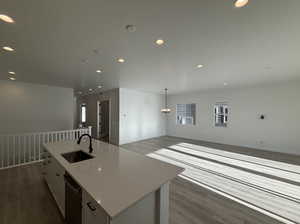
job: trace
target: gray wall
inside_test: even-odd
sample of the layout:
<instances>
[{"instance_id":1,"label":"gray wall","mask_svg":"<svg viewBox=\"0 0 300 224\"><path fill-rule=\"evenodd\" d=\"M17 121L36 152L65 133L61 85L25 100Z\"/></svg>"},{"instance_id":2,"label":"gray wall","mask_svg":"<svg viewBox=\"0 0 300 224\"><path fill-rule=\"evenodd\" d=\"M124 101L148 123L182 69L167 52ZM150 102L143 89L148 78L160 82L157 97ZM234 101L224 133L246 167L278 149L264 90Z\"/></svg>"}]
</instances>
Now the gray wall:
<instances>
[{"instance_id":1,"label":"gray wall","mask_svg":"<svg viewBox=\"0 0 300 224\"><path fill-rule=\"evenodd\" d=\"M80 108L81 104L85 103L87 106L87 126L92 126L92 132L93 138L97 138L97 121L98 117L97 112L97 102L103 100L110 100L110 108L111 114L110 112L111 117L110 122L110 143L118 145L119 143L119 90L117 89L113 89L111 90L100 93L102 94L98 93L82 96L77 98L77 119L76 124L77 128L80 122Z\"/></svg>"},{"instance_id":2,"label":"gray wall","mask_svg":"<svg viewBox=\"0 0 300 224\"><path fill-rule=\"evenodd\" d=\"M43 85L31 84L18 82L4 81L0 81L0 134L12 134L28 132L50 131L72 129L73 127L73 114L74 108L73 89L68 88L54 87Z\"/></svg>"},{"instance_id":3,"label":"gray wall","mask_svg":"<svg viewBox=\"0 0 300 224\"><path fill-rule=\"evenodd\" d=\"M300 108L300 83L285 83L270 86L250 87L247 88L233 89L214 90L203 92L175 95L170 96L169 100L172 113L168 116L167 127L167 135L216 142L221 143L251 147L294 154L300 154L299 140L300 128L299 122ZM196 126L184 126L176 125L176 103L196 103ZM226 101L229 105L229 123L227 128L214 127L214 115L213 111L214 103ZM259 114L266 114L265 120L259 120Z\"/></svg>"},{"instance_id":4,"label":"gray wall","mask_svg":"<svg viewBox=\"0 0 300 224\"><path fill-rule=\"evenodd\" d=\"M165 135L166 134L165 127L165 116L160 111L164 104L164 99L162 95L158 94L144 92L121 88L120 93L120 144L122 144Z\"/></svg>"}]
</instances>

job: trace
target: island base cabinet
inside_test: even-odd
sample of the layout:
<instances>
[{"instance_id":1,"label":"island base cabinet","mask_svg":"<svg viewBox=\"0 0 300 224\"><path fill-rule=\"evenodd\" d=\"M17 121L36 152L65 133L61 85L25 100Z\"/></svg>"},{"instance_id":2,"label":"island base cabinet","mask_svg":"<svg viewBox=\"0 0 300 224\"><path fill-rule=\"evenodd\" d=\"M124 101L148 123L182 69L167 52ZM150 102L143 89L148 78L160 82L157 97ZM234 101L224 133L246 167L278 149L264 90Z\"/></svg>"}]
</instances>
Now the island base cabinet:
<instances>
[{"instance_id":1,"label":"island base cabinet","mask_svg":"<svg viewBox=\"0 0 300 224\"><path fill-rule=\"evenodd\" d=\"M60 211L65 218L65 190L64 175L65 171L63 167L52 157L48 155L44 162L44 177L50 191L55 199Z\"/></svg>"},{"instance_id":2,"label":"island base cabinet","mask_svg":"<svg viewBox=\"0 0 300 224\"><path fill-rule=\"evenodd\" d=\"M83 215L83 224L168 224L169 216L169 184L167 183L158 190L149 194L139 201L125 210L115 217L111 219L98 203L97 203L85 192L83 192Z\"/></svg>"},{"instance_id":3,"label":"island base cabinet","mask_svg":"<svg viewBox=\"0 0 300 224\"><path fill-rule=\"evenodd\" d=\"M82 224L110 224L110 220L109 217L97 202L84 191L82 193Z\"/></svg>"}]
</instances>

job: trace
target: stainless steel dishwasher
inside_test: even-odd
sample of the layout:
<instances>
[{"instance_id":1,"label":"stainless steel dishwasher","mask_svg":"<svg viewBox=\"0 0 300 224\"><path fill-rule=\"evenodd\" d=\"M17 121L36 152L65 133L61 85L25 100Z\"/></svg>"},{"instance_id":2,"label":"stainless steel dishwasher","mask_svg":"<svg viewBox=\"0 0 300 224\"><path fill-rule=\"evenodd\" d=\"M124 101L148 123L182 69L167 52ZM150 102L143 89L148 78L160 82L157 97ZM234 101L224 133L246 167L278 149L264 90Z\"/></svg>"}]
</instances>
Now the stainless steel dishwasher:
<instances>
[{"instance_id":1,"label":"stainless steel dishwasher","mask_svg":"<svg viewBox=\"0 0 300 224\"><path fill-rule=\"evenodd\" d=\"M69 224L81 224L82 222L82 192L81 188L71 176L67 173L66 172L64 176L65 184L65 213L66 223Z\"/></svg>"}]
</instances>

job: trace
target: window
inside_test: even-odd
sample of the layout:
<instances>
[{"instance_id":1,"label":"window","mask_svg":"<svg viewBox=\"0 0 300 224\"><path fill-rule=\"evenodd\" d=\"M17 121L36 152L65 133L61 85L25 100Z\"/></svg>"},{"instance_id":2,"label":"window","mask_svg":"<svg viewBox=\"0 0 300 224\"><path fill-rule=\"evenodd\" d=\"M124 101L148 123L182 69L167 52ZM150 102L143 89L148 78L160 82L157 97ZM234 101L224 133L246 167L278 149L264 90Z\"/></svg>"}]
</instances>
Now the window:
<instances>
[{"instance_id":1,"label":"window","mask_svg":"<svg viewBox=\"0 0 300 224\"><path fill-rule=\"evenodd\" d=\"M225 103L216 103L214 107L215 126L216 127L227 127L228 119L228 105Z\"/></svg>"},{"instance_id":2,"label":"window","mask_svg":"<svg viewBox=\"0 0 300 224\"><path fill-rule=\"evenodd\" d=\"M85 123L86 121L86 105L84 104L82 105L81 106L81 123Z\"/></svg>"},{"instance_id":3,"label":"window","mask_svg":"<svg viewBox=\"0 0 300 224\"><path fill-rule=\"evenodd\" d=\"M177 115L177 124L182 125L195 125L196 121L196 104L177 104L177 109L176 107Z\"/></svg>"}]
</instances>

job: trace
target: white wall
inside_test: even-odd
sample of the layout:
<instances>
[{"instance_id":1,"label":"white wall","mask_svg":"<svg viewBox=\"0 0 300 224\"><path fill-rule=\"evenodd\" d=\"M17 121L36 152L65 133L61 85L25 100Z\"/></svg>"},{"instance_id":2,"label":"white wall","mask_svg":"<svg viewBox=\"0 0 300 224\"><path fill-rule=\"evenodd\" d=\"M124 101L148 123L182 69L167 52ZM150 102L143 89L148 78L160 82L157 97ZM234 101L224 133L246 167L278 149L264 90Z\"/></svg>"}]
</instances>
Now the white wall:
<instances>
[{"instance_id":1,"label":"white wall","mask_svg":"<svg viewBox=\"0 0 300 224\"><path fill-rule=\"evenodd\" d=\"M73 90L69 88L53 87L49 86L7 81L0 81L0 134L9 134L29 132L33 132L57 130L72 129L73 127L73 113L74 109L73 106L74 102L73 95Z\"/></svg>"},{"instance_id":2,"label":"white wall","mask_svg":"<svg viewBox=\"0 0 300 224\"><path fill-rule=\"evenodd\" d=\"M119 144L123 144L127 143L141 140L165 135L165 116L160 111L163 106L163 95L144 92L121 88L120 91L120 140Z\"/></svg>"},{"instance_id":3,"label":"white wall","mask_svg":"<svg viewBox=\"0 0 300 224\"><path fill-rule=\"evenodd\" d=\"M174 136L235 145L252 147L256 148L295 154L300 154L299 138L300 136L300 122L299 118L300 112L300 83L292 83L278 84L271 86L262 86L253 88L213 90L206 92L202 92L170 96L169 101L172 112L168 117L167 126L167 135ZM176 103L196 103L196 126L182 126L176 125ZM215 102L225 102L229 103L229 123L227 128L214 127L214 112L213 107ZM265 120L259 120L259 114L266 114Z\"/></svg>"}]
</instances>

